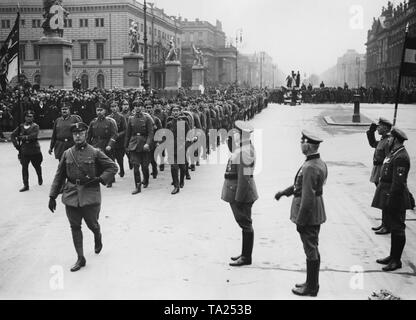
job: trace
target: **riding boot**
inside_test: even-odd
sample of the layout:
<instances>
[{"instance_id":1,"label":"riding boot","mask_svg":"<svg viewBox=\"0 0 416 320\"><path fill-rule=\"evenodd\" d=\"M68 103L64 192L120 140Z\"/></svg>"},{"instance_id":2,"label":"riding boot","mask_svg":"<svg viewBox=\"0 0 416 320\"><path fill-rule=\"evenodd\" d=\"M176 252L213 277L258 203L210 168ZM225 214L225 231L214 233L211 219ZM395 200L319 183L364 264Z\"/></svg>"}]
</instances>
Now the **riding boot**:
<instances>
[{"instance_id":1,"label":"riding boot","mask_svg":"<svg viewBox=\"0 0 416 320\"><path fill-rule=\"evenodd\" d=\"M242 254L235 262L228 264L231 266L237 267L247 265L251 265L252 263L252 254L254 242L254 233L252 232L247 232L243 231L242 234L243 239L242 246Z\"/></svg>"}]
</instances>

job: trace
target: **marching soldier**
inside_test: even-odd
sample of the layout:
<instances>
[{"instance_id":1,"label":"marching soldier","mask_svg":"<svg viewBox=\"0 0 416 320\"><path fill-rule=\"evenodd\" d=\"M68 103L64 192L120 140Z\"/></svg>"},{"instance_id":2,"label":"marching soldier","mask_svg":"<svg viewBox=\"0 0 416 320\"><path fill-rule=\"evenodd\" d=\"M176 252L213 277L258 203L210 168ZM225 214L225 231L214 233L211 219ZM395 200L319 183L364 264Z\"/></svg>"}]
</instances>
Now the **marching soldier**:
<instances>
[{"instance_id":1,"label":"marching soldier","mask_svg":"<svg viewBox=\"0 0 416 320\"><path fill-rule=\"evenodd\" d=\"M366 133L370 146L375 149L373 160L373 167L370 179L371 182L378 186L380 178L382 165L386 157L390 152L390 145L391 141L390 136L390 132L392 127L392 123L388 120L384 118L380 118L378 124L372 123L369 129ZM390 232L386 225L386 215L385 211L382 211L382 222L380 226L371 229L377 232L374 232L379 235L389 234ZM376 140L375 135L376 130L381 137L379 141Z\"/></svg>"},{"instance_id":2,"label":"marching soldier","mask_svg":"<svg viewBox=\"0 0 416 320\"><path fill-rule=\"evenodd\" d=\"M125 173L124 168L124 160L125 148L124 150L125 135L127 124L125 117L119 112L118 104L115 101L111 103L111 113L109 117L115 120L117 127L118 131L116 141L114 147L114 157L118 164L120 169L120 174L119 172L120 177L124 177Z\"/></svg>"},{"instance_id":3,"label":"marching soldier","mask_svg":"<svg viewBox=\"0 0 416 320\"><path fill-rule=\"evenodd\" d=\"M134 195L141 193L141 184L142 184L140 172L140 167L142 168L143 176L143 188L147 188L149 183L150 146L153 140L154 134L153 122L151 117L143 112L145 110L138 100L133 103L134 111L134 116L130 117L127 126L125 144L125 148L128 153L134 169L134 178L136 189L131 193Z\"/></svg>"},{"instance_id":4,"label":"marching soldier","mask_svg":"<svg viewBox=\"0 0 416 320\"><path fill-rule=\"evenodd\" d=\"M114 158L114 154L113 150L115 145L118 133L116 122L112 118L106 117L107 109L103 102L98 102L96 105L96 111L97 117L91 121L88 131L87 136L87 143L92 145L94 147L99 149L112 159ZM112 188L112 183L116 180L112 180L107 186L108 188Z\"/></svg>"},{"instance_id":5,"label":"marching soldier","mask_svg":"<svg viewBox=\"0 0 416 320\"><path fill-rule=\"evenodd\" d=\"M65 151L61 159L49 194L50 198L48 207L53 213L56 209L56 199L63 186L62 201L66 208L66 212L71 228L73 241L78 258L75 264L71 269L71 273L77 271L86 265L86 261L83 250L83 235L81 230L82 218L94 235L95 247L95 253L98 254L102 251L102 237L99 222L98 222L101 203L100 183L104 185L108 184L114 177L118 170L117 165L101 151L86 143L86 132L89 128L86 124L81 122L72 125L71 129L75 146Z\"/></svg>"},{"instance_id":6,"label":"marching soldier","mask_svg":"<svg viewBox=\"0 0 416 320\"><path fill-rule=\"evenodd\" d=\"M294 185L275 195L275 198L278 202L282 196L290 197L294 196L291 209L291 221L295 223L303 245L306 256L307 274L307 279L305 284L297 284L292 291L294 294L302 296L317 296L319 289L319 284L320 254L318 249L319 235L321 225L326 221L326 215L322 196L323 192L323 187L326 182L328 173L326 164L320 157L318 151L320 144L323 140L306 131L302 131L301 148L303 154L307 157L305 162L298 172L295 179Z\"/></svg>"},{"instance_id":7,"label":"marching soldier","mask_svg":"<svg viewBox=\"0 0 416 320\"><path fill-rule=\"evenodd\" d=\"M250 125L242 121L237 121L235 124L236 129L233 138L229 137L228 146L232 153L227 165L221 199L230 204L235 219L242 230L242 251L240 256L230 258L235 262L230 263L230 266L238 267L252 264L252 253L254 242L254 232L252 224L252 207L254 203L258 198L256 186L253 177L256 159L255 150L250 140L250 135L254 130Z\"/></svg>"},{"instance_id":8,"label":"marching soldier","mask_svg":"<svg viewBox=\"0 0 416 320\"><path fill-rule=\"evenodd\" d=\"M121 111L122 116L125 118L126 122L126 127L130 117L132 116L132 112L131 112L129 103L125 98L122 102ZM130 161L128 154L126 154L129 162L129 167L131 171L133 168L133 167Z\"/></svg>"},{"instance_id":9,"label":"marching soldier","mask_svg":"<svg viewBox=\"0 0 416 320\"><path fill-rule=\"evenodd\" d=\"M61 105L61 117L57 118L54 124L50 147L48 153L51 155L54 151L55 159L60 160L64 152L64 151L68 149L74 145L74 143L71 131L71 126L76 123L83 122L79 115L72 115L70 112L71 104L68 102L63 102Z\"/></svg>"},{"instance_id":10,"label":"marching soldier","mask_svg":"<svg viewBox=\"0 0 416 320\"><path fill-rule=\"evenodd\" d=\"M38 177L38 184L43 185L42 170L41 164L43 160L43 154L42 156L40 145L38 141L39 127L34 121L34 113L31 109L24 113L25 122L19 125L11 134L11 140L14 146L19 151L18 155L22 168L23 188L18 191L24 192L29 190L29 163L31 163L35 169Z\"/></svg>"},{"instance_id":11,"label":"marching soldier","mask_svg":"<svg viewBox=\"0 0 416 320\"><path fill-rule=\"evenodd\" d=\"M385 211L386 221L386 225L391 231L391 246L390 255L386 258L377 260L378 264L387 265L381 269L384 271L393 271L402 268L401 256L406 242L405 228L406 210L412 208L409 191L407 185L407 180L410 168L410 159L404 145L404 141L408 140L406 134L396 126L391 133L393 139L390 153L386 158L382 167L381 172L380 182L377 187L372 204L372 206Z\"/></svg>"},{"instance_id":12,"label":"marching soldier","mask_svg":"<svg viewBox=\"0 0 416 320\"><path fill-rule=\"evenodd\" d=\"M153 108L152 106L150 100L146 105L146 110L148 115L152 118L154 132L155 134L158 130L162 129L162 123L160 119L156 116L154 114ZM152 169L152 173L151 174L154 179L156 179L158 174L157 164L155 159L154 158L154 154L157 147L157 143L154 141L152 141L150 147L150 161Z\"/></svg>"},{"instance_id":13,"label":"marching soldier","mask_svg":"<svg viewBox=\"0 0 416 320\"><path fill-rule=\"evenodd\" d=\"M184 181L186 174L186 151L187 145L186 136L190 128L188 122L185 117L180 117L181 110L179 106L174 104L171 111L171 116L167 120L167 129L173 133L174 141L174 145L173 147L174 151L174 155L168 154L169 163L171 164L171 172L173 184L174 188L171 194L174 195L180 192L180 189L184 187ZM177 128L183 126L184 128L183 136L179 136L178 129ZM178 174L180 174L180 178L178 178ZM178 156L183 155L180 157Z\"/></svg>"}]
</instances>

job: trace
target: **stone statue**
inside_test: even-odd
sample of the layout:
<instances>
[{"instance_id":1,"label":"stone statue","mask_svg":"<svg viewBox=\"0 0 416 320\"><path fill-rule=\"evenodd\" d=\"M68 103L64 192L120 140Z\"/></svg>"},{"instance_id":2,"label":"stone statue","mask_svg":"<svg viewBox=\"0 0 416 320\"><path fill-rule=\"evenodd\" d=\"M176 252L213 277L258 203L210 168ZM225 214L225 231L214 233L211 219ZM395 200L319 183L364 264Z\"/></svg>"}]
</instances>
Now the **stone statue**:
<instances>
[{"instance_id":1,"label":"stone statue","mask_svg":"<svg viewBox=\"0 0 416 320\"><path fill-rule=\"evenodd\" d=\"M195 47L193 43L192 47L194 58L194 66L203 66L204 64L203 57L203 53L200 49Z\"/></svg>"},{"instance_id":2,"label":"stone statue","mask_svg":"<svg viewBox=\"0 0 416 320\"><path fill-rule=\"evenodd\" d=\"M43 14L44 20L42 24L43 31L45 36L56 36L63 37L64 27L64 21L70 13L62 7L62 0L43 0Z\"/></svg>"},{"instance_id":3,"label":"stone statue","mask_svg":"<svg viewBox=\"0 0 416 320\"><path fill-rule=\"evenodd\" d=\"M178 59L177 51L175 47L173 39L172 38L169 42L169 46L168 50L169 50L167 55L166 57L166 61L177 61Z\"/></svg>"},{"instance_id":4,"label":"stone statue","mask_svg":"<svg viewBox=\"0 0 416 320\"><path fill-rule=\"evenodd\" d=\"M132 22L129 31L129 44L130 52L133 53L139 53L139 43L140 35L138 27L138 25L136 22Z\"/></svg>"}]
</instances>

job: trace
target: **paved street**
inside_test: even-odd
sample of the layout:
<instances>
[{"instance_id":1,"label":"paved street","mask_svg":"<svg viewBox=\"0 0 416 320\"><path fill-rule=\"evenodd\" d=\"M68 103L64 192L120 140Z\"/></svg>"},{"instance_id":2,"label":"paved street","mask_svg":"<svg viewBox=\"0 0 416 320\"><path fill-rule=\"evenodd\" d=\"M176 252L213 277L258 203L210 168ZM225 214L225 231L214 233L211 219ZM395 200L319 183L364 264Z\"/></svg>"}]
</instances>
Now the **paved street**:
<instances>
[{"instance_id":1,"label":"paved street","mask_svg":"<svg viewBox=\"0 0 416 320\"><path fill-rule=\"evenodd\" d=\"M236 269L228 266L229 257L241 253L241 234L228 205L220 200L225 164L216 164L216 157L226 161L226 145L200 166L178 196L171 196L171 180L169 167L138 196L132 196L133 178L131 170L123 179L118 177L113 189L103 189L103 202L100 217L103 233L104 249L98 257L93 252L93 234L84 226L84 244L87 266L77 273L68 271L76 260L69 226L63 205L58 200L58 210L52 215L47 208L49 188L58 163L47 153L49 141L41 141L45 185L38 187L34 168L30 168L30 192L18 193L22 185L17 155L11 144L0 143L0 153L2 158L0 193L2 208L0 216L0 299L267 299L301 299L291 293L292 285L305 279L305 260L301 242L294 226L289 220L290 199L283 198L278 204L274 199L275 193L293 183L294 176L304 159L299 146L301 128L313 129L325 139L320 153L329 166L329 178L323 194L329 221L321 228L320 249L322 258L319 299L366 299L374 290L387 289L404 299L416 299L416 213L408 211L407 243L403 255L403 268L393 273L384 273L374 260L389 255L390 236L375 236L370 227L379 225L380 212L370 207L375 188L369 181L373 151L368 145L365 134L366 128L328 127L322 118L327 115L352 112L352 105L305 105L298 107L271 105L252 121L254 128L262 130L262 139L256 139L259 172L256 178L260 198L253 208L255 239L252 266ZM416 195L416 106L401 106L397 125L408 134L410 141L407 145L413 166L409 177L409 188ZM381 116L393 118L393 105L362 105L362 113L371 119ZM63 270L62 288L56 288L56 270ZM359 275L350 271L361 270Z\"/></svg>"}]
</instances>

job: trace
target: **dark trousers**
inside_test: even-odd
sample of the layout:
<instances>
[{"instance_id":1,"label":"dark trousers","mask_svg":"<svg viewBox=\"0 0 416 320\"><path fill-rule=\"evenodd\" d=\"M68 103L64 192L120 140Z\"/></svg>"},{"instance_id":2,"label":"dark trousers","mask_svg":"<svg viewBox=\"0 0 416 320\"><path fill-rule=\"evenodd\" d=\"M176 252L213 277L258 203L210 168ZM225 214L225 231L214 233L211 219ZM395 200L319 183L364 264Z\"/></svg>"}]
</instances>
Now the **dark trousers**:
<instances>
[{"instance_id":1,"label":"dark trousers","mask_svg":"<svg viewBox=\"0 0 416 320\"><path fill-rule=\"evenodd\" d=\"M134 171L135 182L136 184L141 183L140 168L140 166L143 174L143 181L144 183L148 183L149 179L149 171L150 157L150 153L148 152L131 152L130 155L130 160L133 165Z\"/></svg>"},{"instance_id":2,"label":"dark trousers","mask_svg":"<svg viewBox=\"0 0 416 320\"><path fill-rule=\"evenodd\" d=\"M252 233L254 232L252 225L252 209L253 203L247 203L233 202L235 203L230 203L231 208L235 219L238 224L243 231L243 232Z\"/></svg>"},{"instance_id":3,"label":"dark trousers","mask_svg":"<svg viewBox=\"0 0 416 320\"><path fill-rule=\"evenodd\" d=\"M29 163L32 163L32 165L35 169L39 180L40 179L42 178L42 171L41 164L43 160L43 157L41 153L38 154L32 155L22 155L20 160L22 167L22 174L23 184L26 186L30 185L29 184L29 172L28 167L29 169Z\"/></svg>"},{"instance_id":4,"label":"dark trousers","mask_svg":"<svg viewBox=\"0 0 416 320\"><path fill-rule=\"evenodd\" d=\"M304 250L307 260L313 261L320 260L320 254L318 249L319 239L320 225L316 226L301 226L297 225L297 230L300 236L301 240L303 244Z\"/></svg>"},{"instance_id":5,"label":"dark trousers","mask_svg":"<svg viewBox=\"0 0 416 320\"><path fill-rule=\"evenodd\" d=\"M157 149L153 149L152 151L151 149L150 156L150 161L152 169L152 174L154 174L154 175L158 173L157 164L156 160L155 159L155 150Z\"/></svg>"},{"instance_id":6,"label":"dark trousers","mask_svg":"<svg viewBox=\"0 0 416 320\"><path fill-rule=\"evenodd\" d=\"M171 167L171 174L173 182L175 188L179 188L180 187L180 183L183 185L186 172L186 166L183 164L172 164ZM178 175L180 172L180 181Z\"/></svg>"},{"instance_id":7,"label":"dark trousers","mask_svg":"<svg viewBox=\"0 0 416 320\"><path fill-rule=\"evenodd\" d=\"M115 149L114 155L116 160L118 164L120 169L120 173L123 174L124 172L124 158L125 152L124 148L118 148L120 149Z\"/></svg>"},{"instance_id":8,"label":"dark trousers","mask_svg":"<svg viewBox=\"0 0 416 320\"><path fill-rule=\"evenodd\" d=\"M78 207L74 207L66 206L66 212L70 225L75 249L79 257L84 256L83 249L83 236L81 228L82 220L83 218L88 227L93 233L96 240L101 235L100 226L98 222L101 205L91 205L93 206Z\"/></svg>"}]
</instances>

